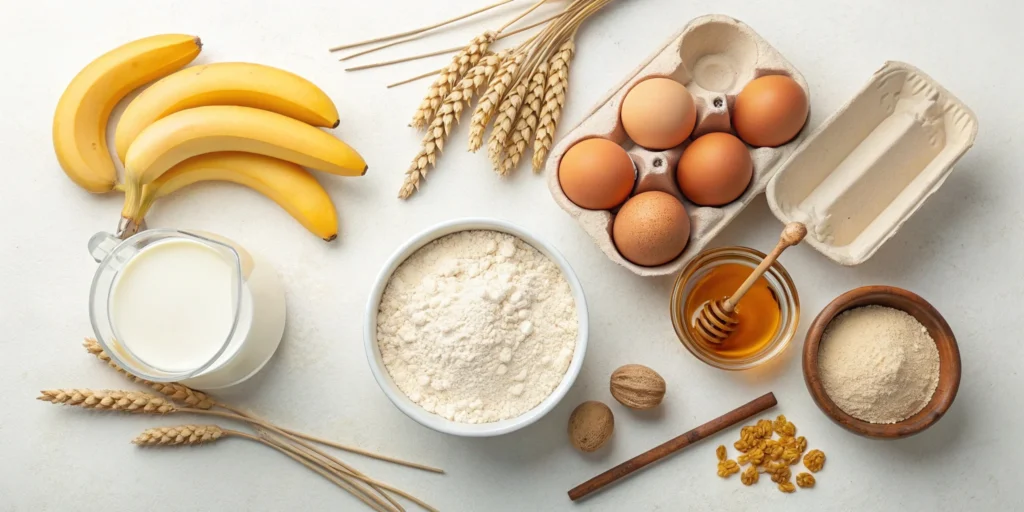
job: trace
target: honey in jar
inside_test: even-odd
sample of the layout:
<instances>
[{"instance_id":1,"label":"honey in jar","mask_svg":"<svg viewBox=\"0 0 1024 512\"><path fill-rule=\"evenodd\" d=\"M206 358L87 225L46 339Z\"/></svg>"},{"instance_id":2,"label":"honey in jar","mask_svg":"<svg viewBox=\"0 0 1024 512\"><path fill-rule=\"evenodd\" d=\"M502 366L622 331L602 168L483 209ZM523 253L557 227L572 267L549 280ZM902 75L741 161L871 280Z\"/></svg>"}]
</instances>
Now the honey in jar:
<instances>
[{"instance_id":1,"label":"honey in jar","mask_svg":"<svg viewBox=\"0 0 1024 512\"><path fill-rule=\"evenodd\" d=\"M781 309L778 298L766 279L762 275L738 303L734 311L739 322L736 328L721 344L706 343L694 334L693 337L707 349L722 357L739 359L749 357L764 349L772 340L780 325ZM750 267L736 263L723 263L712 268L699 280L685 300L683 317L687 320L692 334L693 324L705 303L731 296L754 270Z\"/></svg>"}]
</instances>

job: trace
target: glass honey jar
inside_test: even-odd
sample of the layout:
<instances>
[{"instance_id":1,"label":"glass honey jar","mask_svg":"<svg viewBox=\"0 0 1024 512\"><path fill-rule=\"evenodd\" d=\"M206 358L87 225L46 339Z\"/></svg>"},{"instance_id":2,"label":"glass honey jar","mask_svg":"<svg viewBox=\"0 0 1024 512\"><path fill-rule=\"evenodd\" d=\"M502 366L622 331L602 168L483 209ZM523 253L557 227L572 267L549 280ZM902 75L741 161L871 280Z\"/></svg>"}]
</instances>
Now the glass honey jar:
<instances>
[{"instance_id":1,"label":"glass honey jar","mask_svg":"<svg viewBox=\"0 0 1024 512\"><path fill-rule=\"evenodd\" d=\"M745 370L761 365L783 352L795 336L799 320L799 300L795 286L789 274L779 262L774 263L739 302L736 311L740 322L738 328L721 344L710 344L693 333L693 321L705 302L730 296L766 256L763 252L744 247L724 247L703 252L690 261L676 279L670 301L670 312L674 329L681 342L695 357L712 366L727 370Z\"/></svg>"}]
</instances>

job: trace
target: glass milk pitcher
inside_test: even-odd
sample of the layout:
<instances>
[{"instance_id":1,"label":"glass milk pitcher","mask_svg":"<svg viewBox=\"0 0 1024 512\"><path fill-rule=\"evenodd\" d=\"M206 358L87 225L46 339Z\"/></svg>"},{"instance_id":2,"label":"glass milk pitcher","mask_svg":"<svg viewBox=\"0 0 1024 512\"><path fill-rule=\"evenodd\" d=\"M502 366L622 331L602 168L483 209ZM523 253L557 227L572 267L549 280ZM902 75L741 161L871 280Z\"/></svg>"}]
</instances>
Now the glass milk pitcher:
<instances>
[{"instance_id":1,"label":"glass milk pitcher","mask_svg":"<svg viewBox=\"0 0 1024 512\"><path fill-rule=\"evenodd\" d=\"M108 233L98 233L89 240L89 252L99 264L92 283L89 304L90 318L97 341L116 363L138 377L157 382L179 381L197 389L217 389L240 383L258 372L271 358L282 339L285 321L285 304L283 288L277 274L271 266L230 240L209 233L168 229L152 229L140 232L123 241Z\"/></svg>"}]
</instances>

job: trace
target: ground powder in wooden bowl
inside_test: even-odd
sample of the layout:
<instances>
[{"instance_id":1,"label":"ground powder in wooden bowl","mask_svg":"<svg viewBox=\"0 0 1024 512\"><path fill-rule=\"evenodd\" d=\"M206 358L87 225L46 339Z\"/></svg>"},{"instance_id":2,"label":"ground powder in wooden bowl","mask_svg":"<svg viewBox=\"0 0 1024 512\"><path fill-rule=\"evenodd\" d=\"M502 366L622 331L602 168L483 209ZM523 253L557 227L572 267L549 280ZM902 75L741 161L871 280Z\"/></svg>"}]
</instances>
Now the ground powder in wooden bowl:
<instances>
[{"instance_id":1,"label":"ground powder in wooden bowl","mask_svg":"<svg viewBox=\"0 0 1024 512\"><path fill-rule=\"evenodd\" d=\"M863 421L884 424L897 423L919 412L929 402L937 387L939 379L939 356L937 346L923 325L916 318L901 310L875 305L856 308L843 312L830 322L823 334L819 351L818 363L823 385L831 400L846 413Z\"/></svg>"}]
</instances>

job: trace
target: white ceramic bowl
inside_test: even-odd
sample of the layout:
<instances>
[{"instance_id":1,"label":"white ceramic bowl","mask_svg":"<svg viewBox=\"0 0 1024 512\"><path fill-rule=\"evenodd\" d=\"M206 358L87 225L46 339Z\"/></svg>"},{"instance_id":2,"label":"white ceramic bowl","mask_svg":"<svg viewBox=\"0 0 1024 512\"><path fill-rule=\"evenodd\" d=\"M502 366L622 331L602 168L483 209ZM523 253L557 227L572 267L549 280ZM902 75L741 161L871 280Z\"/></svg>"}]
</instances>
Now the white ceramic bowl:
<instances>
[{"instance_id":1,"label":"white ceramic bowl","mask_svg":"<svg viewBox=\"0 0 1024 512\"><path fill-rule=\"evenodd\" d=\"M536 421L552 410L565 395L579 374L584 358L588 337L588 312L583 290L573 270L563 256L552 246L542 241L522 228L505 221L487 218L463 218L440 223L416 235L396 250L388 260L378 275L366 306L364 325L364 344L370 368L378 384L389 399L405 414L422 425L443 433L469 437L487 437L505 434L522 428ZM562 380L552 393L534 408L517 417L496 422L477 424L459 423L428 412L408 398L397 386L384 366L377 341L377 316L382 295L394 271L413 253L430 242L449 234L469 230L489 230L507 233L522 239L554 262L560 268L568 283L576 304L579 325L576 347L568 368Z\"/></svg>"}]
</instances>

